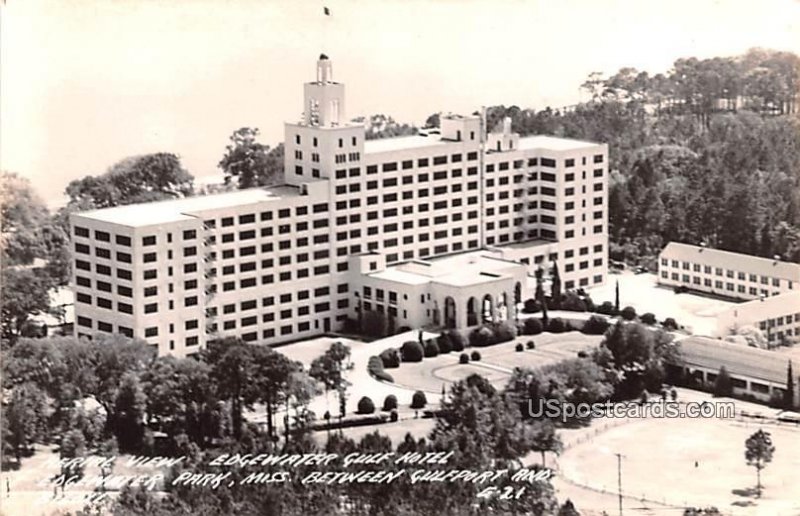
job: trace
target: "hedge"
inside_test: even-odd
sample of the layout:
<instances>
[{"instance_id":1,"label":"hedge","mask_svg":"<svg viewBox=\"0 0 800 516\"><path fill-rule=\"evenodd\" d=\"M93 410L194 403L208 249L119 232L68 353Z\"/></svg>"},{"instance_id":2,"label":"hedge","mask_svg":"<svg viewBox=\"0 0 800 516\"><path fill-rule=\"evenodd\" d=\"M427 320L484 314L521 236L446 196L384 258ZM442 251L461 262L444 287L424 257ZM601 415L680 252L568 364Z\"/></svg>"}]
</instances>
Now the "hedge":
<instances>
[{"instance_id":1,"label":"hedge","mask_svg":"<svg viewBox=\"0 0 800 516\"><path fill-rule=\"evenodd\" d=\"M622 318L628 321L631 321L635 319L637 314L635 309L631 306L626 306L621 310L620 315Z\"/></svg>"},{"instance_id":2,"label":"hedge","mask_svg":"<svg viewBox=\"0 0 800 516\"><path fill-rule=\"evenodd\" d=\"M401 352L402 362L418 362L422 361L424 355L424 351L422 346L419 342L415 341L407 341L402 345Z\"/></svg>"},{"instance_id":3,"label":"hedge","mask_svg":"<svg viewBox=\"0 0 800 516\"><path fill-rule=\"evenodd\" d=\"M359 400L357 407L357 414L371 414L375 412L375 406L372 400L369 397L365 396Z\"/></svg>"},{"instance_id":4,"label":"hedge","mask_svg":"<svg viewBox=\"0 0 800 516\"><path fill-rule=\"evenodd\" d=\"M400 363L400 354L398 350L394 348L389 348L381 352L379 355L383 363L383 368L395 368L399 367Z\"/></svg>"},{"instance_id":5,"label":"hedge","mask_svg":"<svg viewBox=\"0 0 800 516\"><path fill-rule=\"evenodd\" d=\"M562 333L568 331L568 327L564 320L560 318L553 318L548 321L547 331L551 333Z\"/></svg>"},{"instance_id":6,"label":"hedge","mask_svg":"<svg viewBox=\"0 0 800 516\"><path fill-rule=\"evenodd\" d=\"M413 394L412 398L411 409L421 409L425 407L427 403L427 399L425 393L418 390Z\"/></svg>"},{"instance_id":7,"label":"hedge","mask_svg":"<svg viewBox=\"0 0 800 516\"><path fill-rule=\"evenodd\" d=\"M586 322L583 327L581 331L585 334L590 335L602 335L606 332L610 325L610 324L603 316L592 315Z\"/></svg>"},{"instance_id":8,"label":"hedge","mask_svg":"<svg viewBox=\"0 0 800 516\"><path fill-rule=\"evenodd\" d=\"M392 383L395 382L393 378L389 373L385 372L383 365L383 360L378 356L371 356L368 361L368 370L369 374L379 380Z\"/></svg>"},{"instance_id":9,"label":"hedge","mask_svg":"<svg viewBox=\"0 0 800 516\"><path fill-rule=\"evenodd\" d=\"M397 409L398 405L398 401L395 395L390 394L385 397L382 409L384 411L391 411Z\"/></svg>"},{"instance_id":10,"label":"hedge","mask_svg":"<svg viewBox=\"0 0 800 516\"><path fill-rule=\"evenodd\" d=\"M440 354L444 354L448 353L452 351L452 347L449 332L442 332L437 340L438 350Z\"/></svg>"},{"instance_id":11,"label":"hedge","mask_svg":"<svg viewBox=\"0 0 800 516\"><path fill-rule=\"evenodd\" d=\"M424 357L429 358L438 356L439 352L439 348L435 340L431 339L425 341L424 350Z\"/></svg>"},{"instance_id":12,"label":"hedge","mask_svg":"<svg viewBox=\"0 0 800 516\"><path fill-rule=\"evenodd\" d=\"M540 334L543 330L543 326L541 320L538 318L533 317L524 320L523 327L523 335L535 335Z\"/></svg>"},{"instance_id":13,"label":"hedge","mask_svg":"<svg viewBox=\"0 0 800 516\"><path fill-rule=\"evenodd\" d=\"M463 334L457 331L449 331L447 333L450 343L452 351L459 352L464 350L466 346L467 341Z\"/></svg>"}]
</instances>

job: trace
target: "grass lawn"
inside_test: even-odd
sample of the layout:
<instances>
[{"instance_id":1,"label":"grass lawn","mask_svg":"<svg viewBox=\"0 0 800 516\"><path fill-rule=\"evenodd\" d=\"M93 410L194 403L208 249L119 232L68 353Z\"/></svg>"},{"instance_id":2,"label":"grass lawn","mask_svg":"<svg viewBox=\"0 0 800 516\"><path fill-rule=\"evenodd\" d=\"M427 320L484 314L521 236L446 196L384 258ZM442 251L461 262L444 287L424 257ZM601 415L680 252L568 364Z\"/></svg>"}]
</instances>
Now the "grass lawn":
<instances>
[{"instance_id":1,"label":"grass lawn","mask_svg":"<svg viewBox=\"0 0 800 516\"><path fill-rule=\"evenodd\" d=\"M731 420L707 419L647 419L619 426L601 433L591 441L571 447L561 457L560 464L565 477L593 487L617 493L617 452L622 453L622 481L624 493L676 505L715 506L726 514L799 514L800 500L797 489L800 483L800 429L786 426L747 424ZM771 434L776 450L772 462L762 472L763 496L759 499L754 497L752 490L756 483L756 470L746 465L744 454L746 438L762 427Z\"/></svg>"},{"instance_id":2,"label":"grass lawn","mask_svg":"<svg viewBox=\"0 0 800 516\"><path fill-rule=\"evenodd\" d=\"M463 379L474 373L484 376L497 388L503 388L510 377L515 367L524 367L535 368L560 361L567 358L576 358L578 352L598 345L603 337L582 335L579 331L560 334L545 333L535 336L521 336L512 341L482 348L467 348L464 352L470 354L474 351L478 351L482 357L480 361L463 364L458 363L461 352L453 352L426 359L418 363L401 363L400 367L386 370L393 376L396 384L432 392L441 392L442 387ZM532 350L526 349L522 352L516 352L516 343L525 344L532 339L537 347Z\"/></svg>"}]
</instances>

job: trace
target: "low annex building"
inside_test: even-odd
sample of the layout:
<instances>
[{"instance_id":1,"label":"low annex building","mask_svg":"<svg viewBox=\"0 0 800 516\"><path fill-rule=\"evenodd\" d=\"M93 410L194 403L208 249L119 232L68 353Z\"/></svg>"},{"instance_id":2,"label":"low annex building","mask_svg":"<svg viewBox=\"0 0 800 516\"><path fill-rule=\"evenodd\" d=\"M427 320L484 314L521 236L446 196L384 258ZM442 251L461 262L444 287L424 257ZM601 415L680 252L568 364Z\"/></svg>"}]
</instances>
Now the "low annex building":
<instances>
[{"instance_id":1,"label":"low annex building","mask_svg":"<svg viewBox=\"0 0 800 516\"><path fill-rule=\"evenodd\" d=\"M772 399L783 399L787 387L789 359L779 353L705 337L693 336L681 340L679 344L679 367L683 368L684 374L708 388L712 388L723 365L730 376L734 394L738 395L747 394L767 403ZM793 402L795 407L800 405L800 377L793 371Z\"/></svg>"},{"instance_id":2,"label":"low annex building","mask_svg":"<svg viewBox=\"0 0 800 516\"><path fill-rule=\"evenodd\" d=\"M723 336L736 333L736 329L746 326L752 326L761 330L770 346L781 345L791 345L800 342L800 290L797 290L738 304L719 314L717 320L717 332L719 336Z\"/></svg>"},{"instance_id":3,"label":"low annex building","mask_svg":"<svg viewBox=\"0 0 800 516\"><path fill-rule=\"evenodd\" d=\"M748 300L777 295L797 288L800 284L800 264L787 262L689 244L670 242L659 254L658 278L659 284L675 287L683 286L689 289L731 298Z\"/></svg>"},{"instance_id":4,"label":"low annex building","mask_svg":"<svg viewBox=\"0 0 800 516\"><path fill-rule=\"evenodd\" d=\"M521 300L521 293L527 277L527 265L503 259L499 252L477 251L428 260L414 260L387 267L385 256L379 253L368 253L350 257L350 283L354 294L353 317L360 320L370 311L385 315L390 332L400 328L443 327L449 329L465 330L483 323L516 319L516 306Z\"/></svg>"}]
</instances>

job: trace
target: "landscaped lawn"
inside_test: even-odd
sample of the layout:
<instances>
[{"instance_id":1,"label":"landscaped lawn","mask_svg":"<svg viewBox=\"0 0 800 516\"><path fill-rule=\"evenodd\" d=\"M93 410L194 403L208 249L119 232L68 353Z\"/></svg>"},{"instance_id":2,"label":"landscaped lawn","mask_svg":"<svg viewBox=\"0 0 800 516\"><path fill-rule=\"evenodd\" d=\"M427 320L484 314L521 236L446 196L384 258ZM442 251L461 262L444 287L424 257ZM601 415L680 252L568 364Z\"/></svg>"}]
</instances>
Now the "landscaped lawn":
<instances>
[{"instance_id":1,"label":"landscaped lawn","mask_svg":"<svg viewBox=\"0 0 800 516\"><path fill-rule=\"evenodd\" d=\"M396 384L430 392L440 393L443 385L448 388L451 383L461 380L474 373L484 376L497 388L504 388L515 367L536 368L570 358L576 358L579 351L589 349L598 345L603 337L585 335L578 332L571 332L562 334L543 333L535 336L521 336L513 341L480 348L467 348L463 353L471 354L474 350L481 354L481 360L463 364L458 363L461 352L453 352L426 359L417 363L401 363L400 368L386 369L393 377ZM516 352L516 343L522 343L524 347L528 341L534 341L536 349Z\"/></svg>"}]
</instances>

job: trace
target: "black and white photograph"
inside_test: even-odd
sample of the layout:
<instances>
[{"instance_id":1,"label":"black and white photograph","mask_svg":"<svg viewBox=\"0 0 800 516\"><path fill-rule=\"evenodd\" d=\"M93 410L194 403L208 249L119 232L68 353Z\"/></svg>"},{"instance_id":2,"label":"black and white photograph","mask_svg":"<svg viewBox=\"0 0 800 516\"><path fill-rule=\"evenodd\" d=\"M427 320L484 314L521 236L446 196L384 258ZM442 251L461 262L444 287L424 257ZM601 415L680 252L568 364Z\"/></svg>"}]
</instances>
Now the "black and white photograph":
<instances>
[{"instance_id":1,"label":"black and white photograph","mask_svg":"<svg viewBox=\"0 0 800 516\"><path fill-rule=\"evenodd\" d=\"M0 516L800 516L800 0L1 0L0 19Z\"/></svg>"}]
</instances>

